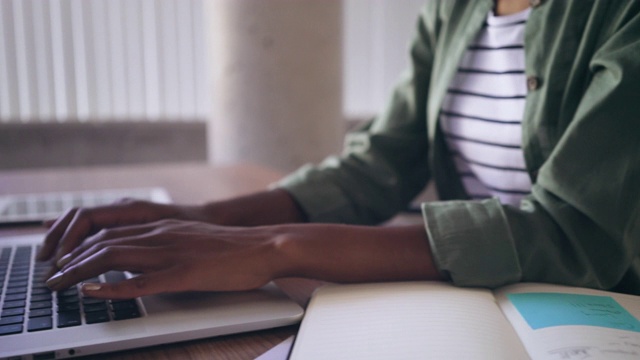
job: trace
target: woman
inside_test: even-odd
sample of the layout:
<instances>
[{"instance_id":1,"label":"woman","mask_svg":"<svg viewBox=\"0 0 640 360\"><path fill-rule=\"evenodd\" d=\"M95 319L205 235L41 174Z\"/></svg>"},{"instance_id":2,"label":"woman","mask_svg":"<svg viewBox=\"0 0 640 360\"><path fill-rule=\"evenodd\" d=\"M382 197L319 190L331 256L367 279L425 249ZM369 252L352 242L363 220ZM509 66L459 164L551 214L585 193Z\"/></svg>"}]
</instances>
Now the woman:
<instances>
[{"instance_id":1,"label":"woman","mask_svg":"<svg viewBox=\"0 0 640 360\"><path fill-rule=\"evenodd\" d=\"M640 1L533 1L509 0L456 1L430 1L422 11L411 51L412 69L398 85L385 112L356 136L358 145L349 146L341 157L329 158L320 166L303 168L280 182L277 188L249 196L197 206L158 205L132 200L101 208L71 210L52 225L38 259L55 258L60 271L48 280L48 286L57 290L112 269L140 272L138 277L116 284L83 284L82 292L93 297L127 298L154 293L193 290L239 290L256 288L278 277L299 276L338 282L356 282L425 279L451 281L456 285L494 287L518 281L553 282L640 294L640 107L634 104L640 93ZM421 204L425 225L397 227L372 227L402 209L433 178L443 201ZM490 67L499 62L509 64L521 57L521 69ZM508 105L475 105L479 99L502 100ZM519 35L509 39L510 32L499 31L502 26L515 26ZM468 115L477 108L496 117ZM482 55L495 50L498 58L486 60ZM504 117L506 107L510 117L521 109L519 119ZM495 124L502 126L495 133L485 130ZM493 86L504 78L510 86ZM475 139L473 129L485 134ZM517 18L502 24L503 17ZM492 81L479 79L487 74Z\"/></svg>"}]
</instances>

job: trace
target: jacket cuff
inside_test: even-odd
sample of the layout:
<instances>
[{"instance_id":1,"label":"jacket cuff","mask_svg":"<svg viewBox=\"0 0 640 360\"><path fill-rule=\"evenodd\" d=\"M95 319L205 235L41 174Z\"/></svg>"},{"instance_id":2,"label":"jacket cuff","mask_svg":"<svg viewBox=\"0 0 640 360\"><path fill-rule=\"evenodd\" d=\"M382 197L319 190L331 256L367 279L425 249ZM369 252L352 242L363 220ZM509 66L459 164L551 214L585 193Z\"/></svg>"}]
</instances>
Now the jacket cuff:
<instances>
[{"instance_id":1,"label":"jacket cuff","mask_svg":"<svg viewBox=\"0 0 640 360\"><path fill-rule=\"evenodd\" d=\"M479 201L455 201L422 203L422 211L435 263L444 276L448 276L455 285L494 288L510 283L517 282L521 279L521 270L511 231L499 200L495 199L490 199Z\"/></svg>"}]
</instances>

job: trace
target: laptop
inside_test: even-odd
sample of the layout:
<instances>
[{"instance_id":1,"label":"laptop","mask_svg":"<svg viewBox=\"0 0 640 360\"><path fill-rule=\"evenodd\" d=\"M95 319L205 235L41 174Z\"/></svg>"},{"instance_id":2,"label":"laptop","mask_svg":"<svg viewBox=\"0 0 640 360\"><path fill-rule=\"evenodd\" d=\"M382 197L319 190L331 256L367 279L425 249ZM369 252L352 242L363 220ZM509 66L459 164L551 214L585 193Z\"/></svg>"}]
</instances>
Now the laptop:
<instances>
[{"instance_id":1,"label":"laptop","mask_svg":"<svg viewBox=\"0 0 640 360\"><path fill-rule=\"evenodd\" d=\"M170 203L171 199L166 189L159 187L144 187L142 188L100 189L95 190L33 193L0 195L0 225L5 226L27 225L40 224L44 220L52 219L60 215L67 209L74 207L89 207L108 204L123 198L133 198L161 203Z\"/></svg>"},{"instance_id":2,"label":"laptop","mask_svg":"<svg viewBox=\"0 0 640 360\"><path fill-rule=\"evenodd\" d=\"M208 292L163 294L121 301L106 301L81 296L76 286L62 292L50 292L43 283L49 265L35 262L34 257L45 234L32 234L0 239L0 353L0 359L49 359L68 358L237 333L289 325L298 323L303 315L303 309L271 283L257 290L242 292ZM125 272L110 272L90 281L106 282L117 281L133 276Z\"/></svg>"}]
</instances>

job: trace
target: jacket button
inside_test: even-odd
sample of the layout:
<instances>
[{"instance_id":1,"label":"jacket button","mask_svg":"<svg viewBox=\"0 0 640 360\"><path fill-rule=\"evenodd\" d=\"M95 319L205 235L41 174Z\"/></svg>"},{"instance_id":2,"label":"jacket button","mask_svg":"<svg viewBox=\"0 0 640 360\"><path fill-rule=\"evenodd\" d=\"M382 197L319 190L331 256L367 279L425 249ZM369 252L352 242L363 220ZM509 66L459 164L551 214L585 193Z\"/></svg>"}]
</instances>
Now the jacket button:
<instances>
[{"instance_id":1,"label":"jacket button","mask_svg":"<svg viewBox=\"0 0 640 360\"><path fill-rule=\"evenodd\" d=\"M532 7L536 7L540 5L541 5L542 1L543 0L529 0L530 6Z\"/></svg>"},{"instance_id":2,"label":"jacket button","mask_svg":"<svg viewBox=\"0 0 640 360\"><path fill-rule=\"evenodd\" d=\"M527 79L527 87L529 91L533 91L539 88L540 84L540 80L537 77L533 76L528 76Z\"/></svg>"}]
</instances>

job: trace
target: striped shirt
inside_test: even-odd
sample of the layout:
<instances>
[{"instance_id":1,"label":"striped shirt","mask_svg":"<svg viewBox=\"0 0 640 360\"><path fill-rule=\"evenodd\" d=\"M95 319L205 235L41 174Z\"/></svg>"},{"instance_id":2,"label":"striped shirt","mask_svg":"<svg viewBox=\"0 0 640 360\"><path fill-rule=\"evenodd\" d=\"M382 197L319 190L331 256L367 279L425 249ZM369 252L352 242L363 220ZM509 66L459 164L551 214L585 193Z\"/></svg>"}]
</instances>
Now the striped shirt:
<instances>
[{"instance_id":1,"label":"striped shirt","mask_svg":"<svg viewBox=\"0 0 640 360\"><path fill-rule=\"evenodd\" d=\"M530 9L515 14L497 17L490 13L481 31L468 48L459 65L458 71L450 85L442 106L440 124L464 186L470 197L476 199L496 197L504 204L519 205L521 199L531 191L531 182L525 167L521 137L522 131L521 126L527 89L526 82L524 52L524 28Z\"/></svg>"}]
</instances>

